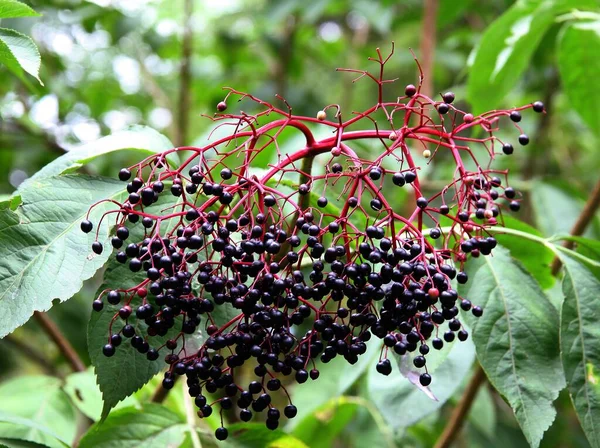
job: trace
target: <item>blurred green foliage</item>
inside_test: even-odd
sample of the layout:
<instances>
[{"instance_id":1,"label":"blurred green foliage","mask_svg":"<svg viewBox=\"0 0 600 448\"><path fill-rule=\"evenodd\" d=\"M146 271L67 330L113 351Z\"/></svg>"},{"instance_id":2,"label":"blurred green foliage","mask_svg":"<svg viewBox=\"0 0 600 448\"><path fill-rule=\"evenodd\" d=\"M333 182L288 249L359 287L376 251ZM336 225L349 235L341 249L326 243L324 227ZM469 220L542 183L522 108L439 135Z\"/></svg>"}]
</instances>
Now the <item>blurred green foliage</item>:
<instances>
[{"instance_id":1,"label":"blurred green foliage","mask_svg":"<svg viewBox=\"0 0 600 448\"><path fill-rule=\"evenodd\" d=\"M455 91L459 108L468 109L509 108L541 99L549 113L528 117L522 125L533 141L510 157L497 160L497 167L511 168L511 182L526 195L521 218L545 236L569 232L599 174L600 96L596 83L600 75L600 19L597 2L577 1L439 0L432 72L433 92ZM41 85L0 66L0 200L11 194L19 184L66 151L132 125L149 125L176 142L180 120L179 95L184 17L183 0L33 0L27 3L42 15L2 20L1 25L31 37L41 52ZM191 84L188 89L190 126L184 142L202 146L214 125L201 114L212 115L226 85L271 101L279 93L293 106L295 113L312 116L327 104L338 103L346 110L363 110L374 103L375 86L363 81L352 84L352 75L334 71L338 67L366 68L376 46L387 50L395 40L396 52L388 66L388 76L400 79L385 90L391 98L400 94L405 84L418 82L418 72L409 48L418 55L421 41L431 37L432 30L423 29L423 1L315 0L194 0ZM443 406L422 405L423 396L408 400L409 391L398 390L394 410L400 421L392 422L371 403L382 399L370 372L346 367L331 370L328 384L325 376L299 394L297 400L313 404L299 409L308 414L288 431L269 434L268 443L282 441L278 446L364 447L369 446L429 447L434 444L462 388ZM481 447L528 446L510 409L496 392L481 390L456 446ZM0 369L3 379L22 374L68 373L68 366L32 321L0 343ZM86 362L86 329L92 296L103 279L91 279L73 299L49 312ZM558 417L541 443L543 447L588 447L566 393L557 399ZM164 420L164 434L180 433L186 425L181 390L174 391L168 411L157 407L140 416L128 408L117 411L122 418L143 429L143 419L156 415ZM56 383L44 386L51 396L92 397L79 407L87 416L99 416L98 391L88 377L68 378L64 390ZM87 173L114 176L120 167L133 163L140 154L118 153L100 158L85 166ZM427 172L425 187L433 190L453 173L454 164L441 153ZM34 442L58 445L73 435L57 429L58 438L33 428ZM527 265L534 262L531 252L506 237L508 248ZM251 431L239 440L240 446L264 446L265 438ZM220 424L210 419L198 435L207 447L215 443L208 434ZM585 236L598 239L600 222L595 219ZM0 414L0 437L17 437L6 429ZM45 372L31 359L40 356L48 365ZM88 435L81 446L94 446L93 435ZM292 148L298 143L291 137L282 142ZM24 406L20 416L30 418L32 411ZM423 406L428 412L412 411L409 406ZM546 288L553 282L540 273ZM137 394L149 394L153 383ZM22 401L36 399L24 393ZM394 199L401 208L404 197ZM409 425L401 422L404 411ZM34 354L22 349L33 346ZM148 436L139 429L140 439Z\"/></svg>"}]
</instances>

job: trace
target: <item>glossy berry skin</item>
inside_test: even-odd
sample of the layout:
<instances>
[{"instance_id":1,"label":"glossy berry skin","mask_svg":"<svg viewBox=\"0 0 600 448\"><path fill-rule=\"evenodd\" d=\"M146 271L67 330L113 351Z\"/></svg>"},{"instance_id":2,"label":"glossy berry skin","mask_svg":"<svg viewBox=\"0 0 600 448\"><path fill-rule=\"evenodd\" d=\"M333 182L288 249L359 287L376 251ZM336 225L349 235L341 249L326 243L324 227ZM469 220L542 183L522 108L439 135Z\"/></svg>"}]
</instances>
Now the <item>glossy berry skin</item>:
<instances>
[{"instance_id":1,"label":"glossy berry skin","mask_svg":"<svg viewBox=\"0 0 600 448\"><path fill-rule=\"evenodd\" d=\"M118 176L121 181L125 181L124 182L129 180L131 176L131 172L126 168L122 168L120 171Z\"/></svg>"},{"instance_id":2,"label":"glossy berry skin","mask_svg":"<svg viewBox=\"0 0 600 448\"><path fill-rule=\"evenodd\" d=\"M85 233L88 233L92 231L93 227L93 225L91 221L87 220L83 220L80 225L81 230Z\"/></svg>"},{"instance_id":3,"label":"glossy berry skin","mask_svg":"<svg viewBox=\"0 0 600 448\"><path fill-rule=\"evenodd\" d=\"M452 92L447 92L442 95L442 97L443 101L448 104L451 104L455 99L455 94Z\"/></svg>"},{"instance_id":4,"label":"glossy berry skin","mask_svg":"<svg viewBox=\"0 0 600 448\"><path fill-rule=\"evenodd\" d=\"M504 154L509 155L513 154L514 150L513 146L509 143L506 143L502 145L502 150Z\"/></svg>"},{"instance_id":5,"label":"glossy berry skin","mask_svg":"<svg viewBox=\"0 0 600 448\"><path fill-rule=\"evenodd\" d=\"M417 91L417 89L414 85L410 84L406 86L405 91L405 95L409 97L411 97L415 95Z\"/></svg>"},{"instance_id":6,"label":"glossy berry skin","mask_svg":"<svg viewBox=\"0 0 600 448\"><path fill-rule=\"evenodd\" d=\"M96 254L100 255L103 251L103 245L99 242L96 242L92 243L92 251Z\"/></svg>"},{"instance_id":7,"label":"glossy berry skin","mask_svg":"<svg viewBox=\"0 0 600 448\"><path fill-rule=\"evenodd\" d=\"M522 118L521 113L517 111L513 111L510 113L510 117L511 121L516 122L520 122Z\"/></svg>"},{"instance_id":8,"label":"glossy berry skin","mask_svg":"<svg viewBox=\"0 0 600 448\"><path fill-rule=\"evenodd\" d=\"M544 106L543 102L539 101L537 101L533 103L533 110L538 113L540 113L544 111Z\"/></svg>"},{"instance_id":9,"label":"glossy berry skin","mask_svg":"<svg viewBox=\"0 0 600 448\"><path fill-rule=\"evenodd\" d=\"M518 138L519 143L523 146L526 146L529 142L529 137L525 134L521 134Z\"/></svg>"},{"instance_id":10,"label":"glossy berry skin","mask_svg":"<svg viewBox=\"0 0 600 448\"><path fill-rule=\"evenodd\" d=\"M296 406L292 405L287 405L284 409L284 414L287 418L291 419L295 417L297 414L297 410Z\"/></svg>"},{"instance_id":11,"label":"glossy berry skin","mask_svg":"<svg viewBox=\"0 0 600 448\"><path fill-rule=\"evenodd\" d=\"M103 348L103 352L104 356L108 357L112 357L115 353L115 348L114 346L110 344L106 344Z\"/></svg>"},{"instance_id":12,"label":"glossy berry skin","mask_svg":"<svg viewBox=\"0 0 600 448\"><path fill-rule=\"evenodd\" d=\"M424 373L420 375L419 380L420 384L425 387L429 386L430 385L432 380L431 376L427 373Z\"/></svg>"},{"instance_id":13,"label":"glossy berry skin","mask_svg":"<svg viewBox=\"0 0 600 448\"><path fill-rule=\"evenodd\" d=\"M228 431L227 429L223 427L220 427L215 430L215 438L216 436L217 440L222 441L226 440L228 437Z\"/></svg>"}]
</instances>

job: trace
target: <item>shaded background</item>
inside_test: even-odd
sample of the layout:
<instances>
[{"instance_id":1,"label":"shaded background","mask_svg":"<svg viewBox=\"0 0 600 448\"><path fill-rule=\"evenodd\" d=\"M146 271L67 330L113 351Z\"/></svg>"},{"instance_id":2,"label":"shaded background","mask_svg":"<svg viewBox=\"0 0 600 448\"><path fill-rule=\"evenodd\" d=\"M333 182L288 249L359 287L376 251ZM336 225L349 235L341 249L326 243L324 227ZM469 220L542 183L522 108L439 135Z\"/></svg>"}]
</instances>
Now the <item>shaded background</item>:
<instances>
[{"instance_id":1,"label":"shaded background","mask_svg":"<svg viewBox=\"0 0 600 448\"><path fill-rule=\"evenodd\" d=\"M386 91L392 98L402 93L405 84L418 82L418 74L409 48L413 48L426 71L425 92L433 96L447 90L455 91L460 109L509 108L541 99L549 110L545 115L528 113L522 124L533 141L510 158L500 158L495 166L511 168L512 183L526 195L520 218L537 227L546 236L569 231L597 178L600 161L597 133L599 94L574 93L560 69L569 61L561 61L558 47L565 23L555 20L544 35L531 37L534 50L524 61L516 82L501 90L492 81L487 88L470 56L486 29L514 3L510 1L444 0L415 1L322 0L302 1L286 0L152 1L148 0L38 1L27 2L44 16L2 21L2 25L32 36L42 53L41 87L32 79L24 82L0 67L0 196L10 194L20 182L69 149L134 124L146 124L164 133L176 144L204 145L213 123L200 114L211 114L224 95L221 86L228 85L271 101L276 93L285 97L298 114L312 115L329 103L340 103L345 110L367 109L376 99L375 86L365 81L352 85L352 75L335 72L336 67L367 68L376 46L387 52L393 40L397 51L387 67L389 76L400 80ZM396 422L379 422L370 415L370 397L359 382L345 394L354 398L347 411L317 419L313 431L326 439L325 446L380 446L383 435L393 438L397 446L433 446L459 393L446 405L409 427L401 420L422 402L408 399L401 405ZM527 446L510 411L499 396L484 389L456 446ZM42 358L48 369L68 372L68 366L32 321L0 343L0 373L3 378L40 371L39 363L31 359ZM79 295L49 312L86 360L85 332L92 298L99 281L90 281ZM559 415L541 446L588 446L565 394L557 402ZM433 191L454 172L453 162L441 154L426 172L425 191ZM108 156L87 166L89 172L112 176L134 160L122 154ZM597 80L600 75L599 61L590 58L588 66L572 65L573 76ZM326 394L327 382L321 380L302 389L308 400ZM598 238L600 227L597 219L585 235Z\"/></svg>"}]
</instances>

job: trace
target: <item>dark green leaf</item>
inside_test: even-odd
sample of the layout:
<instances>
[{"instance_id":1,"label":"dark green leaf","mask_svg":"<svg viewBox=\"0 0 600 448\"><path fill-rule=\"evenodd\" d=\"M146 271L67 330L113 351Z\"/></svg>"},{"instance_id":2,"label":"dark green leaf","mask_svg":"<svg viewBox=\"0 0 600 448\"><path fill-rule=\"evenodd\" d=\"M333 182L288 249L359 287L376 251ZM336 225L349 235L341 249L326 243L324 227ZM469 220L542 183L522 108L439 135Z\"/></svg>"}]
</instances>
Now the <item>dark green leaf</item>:
<instances>
[{"instance_id":1,"label":"dark green leaf","mask_svg":"<svg viewBox=\"0 0 600 448\"><path fill-rule=\"evenodd\" d=\"M569 392L576 411L585 433L592 447L600 447L600 328L598 324L598 317L600 313L600 303L597 296L600 291L600 283L585 266L565 254L561 253L560 257L564 267L563 292L565 297L562 308L561 323L560 327L562 360Z\"/></svg>"},{"instance_id":2,"label":"dark green leaf","mask_svg":"<svg viewBox=\"0 0 600 448\"><path fill-rule=\"evenodd\" d=\"M124 192L122 183L106 179L74 175L46 179L32 184L21 192L22 204L15 213L9 209L0 210L0 314L3 318L0 322L0 337L3 337L28 320L34 311L44 311L52 307L52 299L67 300L81 288L83 281L89 279L105 262L108 257L108 250L101 255L92 254L90 247L95 238L95 231L85 235L79 228L80 222L86 215L91 204L106 198L117 198ZM90 217L97 225L101 213L111 207L103 204L95 208ZM99 234L99 240L105 242L108 236L108 228L103 224Z\"/></svg>"},{"instance_id":3,"label":"dark green leaf","mask_svg":"<svg viewBox=\"0 0 600 448\"><path fill-rule=\"evenodd\" d=\"M0 28L0 63L5 65L18 76L22 76L22 72L25 71L35 78L43 85L39 77L39 71L41 64L41 59L39 51L36 45L29 37L11 29Z\"/></svg>"},{"instance_id":4,"label":"dark green leaf","mask_svg":"<svg viewBox=\"0 0 600 448\"><path fill-rule=\"evenodd\" d=\"M163 448L169 446L178 447L184 440L186 428L185 422L176 414L162 406L154 404L145 404L141 410L132 407L119 410L111 414L104 422L95 424L84 436L79 443L79 448L129 448L133 446L142 446L146 448Z\"/></svg>"},{"instance_id":5,"label":"dark green leaf","mask_svg":"<svg viewBox=\"0 0 600 448\"><path fill-rule=\"evenodd\" d=\"M559 40L558 57L558 62L562 83L566 96L572 107L583 119L592 131L600 134L600 111L597 106L600 101L600 93L596 87L596 83L600 76L600 61L598 57L600 50L600 21L583 22L579 21L573 23L566 27Z\"/></svg>"},{"instance_id":6,"label":"dark green leaf","mask_svg":"<svg viewBox=\"0 0 600 448\"><path fill-rule=\"evenodd\" d=\"M556 413L552 403L564 385L564 378L559 358L558 317L556 309L548 300L533 277L514 260L506 249L498 246L492 256L469 260L467 270L470 280L460 291L461 295L484 309L483 317L477 318L468 315L479 360L493 386L503 395L513 409L525 436L532 446L538 447L544 433L554 421Z\"/></svg>"},{"instance_id":7,"label":"dark green leaf","mask_svg":"<svg viewBox=\"0 0 600 448\"><path fill-rule=\"evenodd\" d=\"M144 385L165 367L162 357L155 361L148 361L145 355L140 353L130 345L130 340L125 338L112 357L103 356L102 348L108 342L110 326L114 315L118 313L120 306L116 306L105 303L103 310L92 314L88 327L88 348L91 361L94 366L98 384L103 398L102 418L106 417L110 411L116 404L136 391ZM137 285L144 277L142 273L132 273L127 266L111 259L104 277L104 281L97 293L107 289L126 289ZM163 344L169 339L179 333L181 327L177 321L172 330L164 337L156 336L148 339L150 346L156 348ZM143 335L147 334L147 326L143 321L133 318L129 321L136 329L136 334ZM118 318L112 323L112 334L120 332L125 323L122 319ZM130 305L134 310L142 303L140 298L135 298Z\"/></svg>"},{"instance_id":8,"label":"dark green leaf","mask_svg":"<svg viewBox=\"0 0 600 448\"><path fill-rule=\"evenodd\" d=\"M38 16L40 15L27 5L16 0L0 0L0 19L5 18L12 18L32 16Z\"/></svg>"}]
</instances>

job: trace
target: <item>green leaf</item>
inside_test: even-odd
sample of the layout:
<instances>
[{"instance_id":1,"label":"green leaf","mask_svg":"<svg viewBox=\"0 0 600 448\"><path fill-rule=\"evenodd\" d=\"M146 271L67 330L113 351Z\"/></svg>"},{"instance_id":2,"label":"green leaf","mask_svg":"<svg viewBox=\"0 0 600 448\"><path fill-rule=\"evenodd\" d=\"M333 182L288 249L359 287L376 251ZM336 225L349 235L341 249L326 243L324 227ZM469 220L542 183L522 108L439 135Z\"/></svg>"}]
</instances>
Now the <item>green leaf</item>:
<instances>
[{"instance_id":1,"label":"green leaf","mask_svg":"<svg viewBox=\"0 0 600 448\"><path fill-rule=\"evenodd\" d=\"M44 448L47 446L33 442L23 440L15 439L4 438L0 438L0 448Z\"/></svg>"},{"instance_id":2,"label":"green leaf","mask_svg":"<svg viewBox=\"0 0 600 448\"><path fill-rule=\"evenodd\" d=\"M554 257L554 252L547 247L514 235L500 233L495 236L499 244L508 249L513 257L519 260L525 267L535 278L543 289L549 288L555 283L555 278L551 275L550 266ZM514 229L541 237L543 236L537 229L523 222L509 216L504 216L504 226L508 228Z\"/></svg>"},{"instance_id":3,"label":"green leaf","mask_svg":"<svg viewBox=\"0 0 600 448\"><path fill-rule=\"evenodd\" d=\"M167 137L149 127L137 125L128 128L71 150L56 159L44 167L30 178L21 184L19 190L26 188L40 180L73 171L81 167L97 158L116 151L129 150L139 152L143 155L149 155L173 148L172 144ZM115 175L119 170L115 169Z\"/></svg>"},{"instance_id":4,"label":"green leaf","mask_svg":"<svg viewBox=\"0 0 600 448\"><path fill-rule=\"evenodd\" d=\"M135 446L141 446L148 448L178 447L184 440L186 427L185 422L176 414L162 406L154 404L146 404L141 411L136 408L124 408L112 413L104 422L95 424L84 436L80 441L79 448L129 448Z\"/></svg>"},{"instance_id":5,"label":"green leaf","mask_svg":"<svg viewBox=\"0 0 600 448\"><path fill-rule=\"evenodd\" d=\"M548 300L533 277L502 247L497 247L492 256L469 260L466 269L470 279L468 283L460 288L459 293L484 309L483 317L475 318L469 314L466 316L471 326L479 360L492 384L511 406L527 440L534 447L538 447L544 433L555 419L556 412L552 404L565 384L559 357L558 318L556 309Z\"/></svg>"},{"instance_id":6,"label":"green leaf","mask_svg":"<svg viewBox=\"0 0 600 448\"><path fill-rule=\"evenodd\" d=\"M384 376L380 374L373 368L368 371L367 384L369 396L388 424L394 428L408 427L431 414L441 407L454 393L461 385L460 379L467 376L475 357L475 349L471 340L463 342L455 342L439 351L433 350L427 357L428 370L432 376L432 382L429 388L438 401L434 400L412 383L400 372L400 368L395 365L390 376ZM406 409L411 409L410 413L406 413Z\"/></svg>"},{"instance_id":7,"label":"green leaf","mask_svg":"<svg viewBox=\"0 0 600 448\"><path fill-rule=\"evenodd\" d=\"M63 448L71 446L65 441L60 439L60 437L50 428L40 424L35 421L25 418L0 411L0 425L5 433L11 432L17 434L15 437L20 437L22 441L25 437L38 437L43 438L43 445L52 448ZM33 440L24 439L31 442L38 443ZM6 438L13 438L9 436Z\"/></svg>"},{"instance_id":8,"label":"green leaf","mask_svg":"<svg viewBox=\"0 0 600 448\"><path fill-rule=\"evenodd\" d=\"M597 298L600 290L600 281L583 265L565 254L559 254L564 267L563 291L565 298L562 308L560 331L560 340L563 365L569 392L576 412L586 435L592 447L600 447L600 328L598 324L598 317L600 313L600 303Z\"/></svg>"},{"instance_id":9,"label":"green leaf","mask_svg":"<svg viewBox=\"0 0 600 448\"><path fill-rule=\"evenodd\" d=\"M29 6L16 0L0 0L0 19L5 18L13 18L33 16L40 16L40 14L36 12Z\"/></svg>"},{"instance_id":10,"label":"green leaf","mask_svg":"<svg viewBox=\"0 0 600 448\"><path fill-rule=\"evenodd\" d=\"M279 429L272 431L266 428L263 423L236 423L227 427L231 438L227 440L233 445L245 448L309 448L303 442Z\"/></svg>"},{"instance_id":11,"label":"green leaf","mask_svg":"<svg viewBox=\"0 0 600 448\"><path fill-rule=\"evenodd\" d=\"M94 367L98 383L104 403L100 417L105 418L115 405L139 389L166 366L161 358L155 361L148 361L145 355L140 353L132 347L129 340L125 338L112 357L103 356L102 349L107 342L109 335L109 329L114 315L118 313L120 305L111 305L106 302L102 311L92 313L88 327L88 347L90 358ZM111 260L105 273L104 282L100 287L98 292L108 289L121 288L129 288L139 284L144 277L143 272L133 273L129 270L128 265ZM182 329L176 324L170 332L163 337L157 336L147 339L151 347L158 347L177 334ZM147 334L147 326L142 320L130 319L131 323L136 329L137 334L143 335ZM118 318L112 323L112 334L120 332L125 323L122 319ZM141 305L141 298L136 299L129 305L135 310L137 306Z\"/></svg>"},{"instance_id":12,"label":"green leaf","mask_svg":"<svg viewBox=\"0 0 600 448\"><path fill-rule=\"evenodd\" d=\"M517 2L486 29L474 55L473 62L470 68L467 90L467 98L473 106L474 112L478 114L501 103L506 94L514 88L524 71L529 65L530 59L547 31L554 22L555 16L577 7L595 6L593 1L571 0L522 0Z\"/></svg>"},{"instance_id":13,"label":"green leaf","mask_svg":"<svg viewBox=\"0 0 600 448\"><path fill-rule=\"evenodd\" d=\"M18 76L22 77L22 71L26 72L37 79L40 84L43 85L39 77L39 71L41 64L41 59L39 51L36 45L29 37L11 29L0 28L0 62L5 65Z\"/></svg>"},{"instance_id":14,"label":"green leaf","mask_svg":"<svg viewBox=\"0 0 600 448\"><path fill-rule=\"evenodd\" d=\"M50 428L62 441L72 442L76 433L76 416L75 411L68 397L61 389L61 383L59 379L45 376L22 376L3 383L0 387L0 410L13 415L32 420L45 427ZM15 426L10 424L0 423L0 437L16 438L44 444L48 435L43 429L39 429Z\"/></svg>"},{"instance_id":15,"label":"green leaf","mask_svg":"<svg viewBox=\"0 0 600 448\"><path fill-rule=\"evenodd\" d=\"M75 405L81 412L94 421L100 420L103 406L102 395L96 381L96 377L91 368L84 372L76 372L71 374L66 378L66 382L63 389ZM115 406L116 409L138 405L138 401L133 397L127 397Z\"/></svg>"},{"instance_id":16,"label":"green leaf","mask_svg":"<svg viewBox=\"0 0 600 448\"><path fill-rule=\"evenodd\" d=\"M308 446L312 448L327 448L334 446L334 442L336 438L352 420L359 409L359 405L350 397L339 397L329 401L301 421L294 430L294 435L300 439Z\"/></svg>"},{"instance_id":17,"label":"green leaf","mask_svg":"<svg viewBox=\"0 0 600 448\"><path fill-rule=\"evenodd\" d=\"M106 198L119 198L123 191L122 183L106 179L79 175L72 175L41 180L21 192L22 204L16 211L0 210L0 316L0 338L26 322L35 311L45 311L52 307L52 299L67 300L82 288L83 281L89 279L105 262L109 254L108 250L101 255L92 254L90 247L95 238L95 231L85 235L79 228L80 222L86 215L91 204ZM113 205L101 205L96 207L90 216L97 225L101 213ZM108 237L108 227L105 223L99 230L99 240L105 242Z\"/></svg>"},{"instance_id":18,"label":"green leaf","mask_svg":"<svg viewBox=\"0 0 600 448\"><path fill-rule=\"evenodd\" d=\"M573 109L577 112L592 131L600 135L600 111L595 106L600 100L600 92L594 87L600 76L600 62L597 56L600 52L600 21L592 21L590 22L575 22L565 28L559 40L558 55L558 65L561 78L566 97L570 102Z\"/></svg>"}]
</instances>

